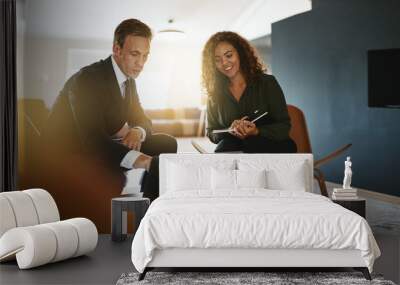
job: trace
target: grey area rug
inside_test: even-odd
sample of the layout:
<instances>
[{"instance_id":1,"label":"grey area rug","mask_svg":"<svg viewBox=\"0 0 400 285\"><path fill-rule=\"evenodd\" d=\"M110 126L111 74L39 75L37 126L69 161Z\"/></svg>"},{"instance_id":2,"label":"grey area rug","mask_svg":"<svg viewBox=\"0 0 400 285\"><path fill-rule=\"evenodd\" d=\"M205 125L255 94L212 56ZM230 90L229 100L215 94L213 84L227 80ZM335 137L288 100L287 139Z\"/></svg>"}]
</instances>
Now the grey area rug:
<instances>
[{"instance_id":1,"label":"grey area rug","mask_svg":"<svg viewBox=\"0 0 400 285\"><path fill-rule=\"evenodd\" d=\"M175 285L194 284L233 285L238 284L242 285L251 284L266 284L270 285L281 284L285 285L300 284L323 284L332 285L363 284L396 285L392 281L384 280L382 276L378 275L372 275L373 281L366 280L361 273L357 272L278 272L279 273L271 272L148 272L144 280L138 281L139 273L132 273L122 274L116 284L119 285L129 285L138 284L142 285L149 284L155 284L159 285L168 284Z\"/></svg>"}]
</instances>

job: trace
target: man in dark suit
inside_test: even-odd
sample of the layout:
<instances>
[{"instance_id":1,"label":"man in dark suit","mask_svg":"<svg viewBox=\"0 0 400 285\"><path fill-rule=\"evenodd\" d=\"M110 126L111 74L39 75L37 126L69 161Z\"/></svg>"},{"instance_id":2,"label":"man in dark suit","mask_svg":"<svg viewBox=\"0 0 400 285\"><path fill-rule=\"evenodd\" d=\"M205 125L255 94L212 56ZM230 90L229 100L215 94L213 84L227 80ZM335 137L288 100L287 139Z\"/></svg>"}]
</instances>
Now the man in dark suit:
<instances>
[{"instance_id":1,"label":"man in dark suit","mask_svg":"<svg viewBox=\"0 0 400 285\"><path fill-rule=\"evenodd\" d=\"M140 103L136 89L135 80L141 72L149 54L152 33L147 25L136 19L129 19L120 23L114 32L113 52L110 57L83 68L69 79L54 104L42 136L47 148L54 150L49 153L60 155L55 160L69 159L70 154L79 154L86 159L98 162L117 175L128 169L137 168L143 168L147 171L141 186L145 196L152 200L158 197L158 154L163 153L175 153L177 149L177 143L173 137L163 134L152 134L151 127L151 122L145 115Z\"/></svg>"}]
</instances>

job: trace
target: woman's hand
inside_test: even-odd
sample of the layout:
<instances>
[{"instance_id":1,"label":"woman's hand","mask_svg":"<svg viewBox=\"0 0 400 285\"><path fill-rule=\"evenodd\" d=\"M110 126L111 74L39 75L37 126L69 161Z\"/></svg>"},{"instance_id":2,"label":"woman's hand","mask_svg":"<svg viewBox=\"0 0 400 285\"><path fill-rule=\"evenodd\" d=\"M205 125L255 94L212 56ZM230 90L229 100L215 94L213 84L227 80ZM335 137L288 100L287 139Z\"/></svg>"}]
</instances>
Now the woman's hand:
<instances>
[{"instance_id":1,"label":"woman's hand","mask_svg":"<svg viewBox=\"0 0 400 285\"><path fill-rule=\"evenodd\" d=\"M249 118L246 116L238 120L233 121L233 122L230 127L232 130L230 133L240 139L244 139L248 137L248 136L257 135L259 134L259 131L255 124L245 119Z\"/></svg>"},{"instance_id":2,"label":"woman's hand","mask_svg":"<svg viewBox=\"0 0 400 285\"><path fill-rule=\"evenodd\" d=\"M255 124L249 121L244 121L244 128L247 136L255 136L259 135L259 130Z\"/></svg>"},{"instance_id":3,"label":"woman's hand","mask_svg":"<svg viewBox=\"0 0 400 285\"><path fill-rule=\"evenodd\" d=\"M248 117L246 116L238 120L234 120L231 125L230 128L232 131L230 131L230 135L231 134L241 139L244 139L245 137L245 132L243 126L243 121Z\"/></svg>"}]
</instances>

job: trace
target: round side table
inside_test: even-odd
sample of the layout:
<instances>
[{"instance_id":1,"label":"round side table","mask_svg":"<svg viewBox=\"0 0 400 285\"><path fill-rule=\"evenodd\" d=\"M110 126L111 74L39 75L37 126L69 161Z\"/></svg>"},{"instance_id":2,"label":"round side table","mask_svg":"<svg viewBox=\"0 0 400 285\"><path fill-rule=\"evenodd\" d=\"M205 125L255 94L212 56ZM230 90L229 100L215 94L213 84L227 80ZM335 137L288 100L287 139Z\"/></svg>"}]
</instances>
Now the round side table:
<instances>
[{"instance_id":1,"label":"round side table","mask_svg":"<svg viewBox=\"0 0 400 285\"><path fill-rule=\"evenodd\" d=\"M134 234L139 226L140 222L144 216L150 204L150 199L146 198L134 196L128 196L126 197L116 197L111 200L111 207L112 223L111 227L112 231L111 233L112 241L122 241L126 239L127 235L127 212L133 212L135 216L136 226L133 233Z\"/></svg>"}]
</instances>

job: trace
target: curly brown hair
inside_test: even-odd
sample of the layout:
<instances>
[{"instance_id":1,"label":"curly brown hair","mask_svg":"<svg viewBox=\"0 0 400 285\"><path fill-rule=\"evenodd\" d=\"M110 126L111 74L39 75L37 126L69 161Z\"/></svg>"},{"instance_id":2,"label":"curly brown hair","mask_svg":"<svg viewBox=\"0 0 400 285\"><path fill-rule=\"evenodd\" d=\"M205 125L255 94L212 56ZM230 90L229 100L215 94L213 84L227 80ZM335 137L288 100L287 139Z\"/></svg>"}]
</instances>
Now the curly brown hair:
<instances>
[{"instance_id":1,"label":"curly brown hair","mask_svg":"<svg viewBox=\"0 0 400 285\"><path fill-rule=\"evenodd\" d=\"M240 61L240 69L247 83L251 82L258 76L266 71L265 67L255 48L245 39L236 33L228 31L222 31L224 32L219 32L210 37L205 46L202 53L202 84L209 96L214 97L225 87L229 84L228 78L218 71L215 64L215 54L214 54L216 46L221 42L226 42L232 45L237 50Z\"/></svg>"}]
</instances>

